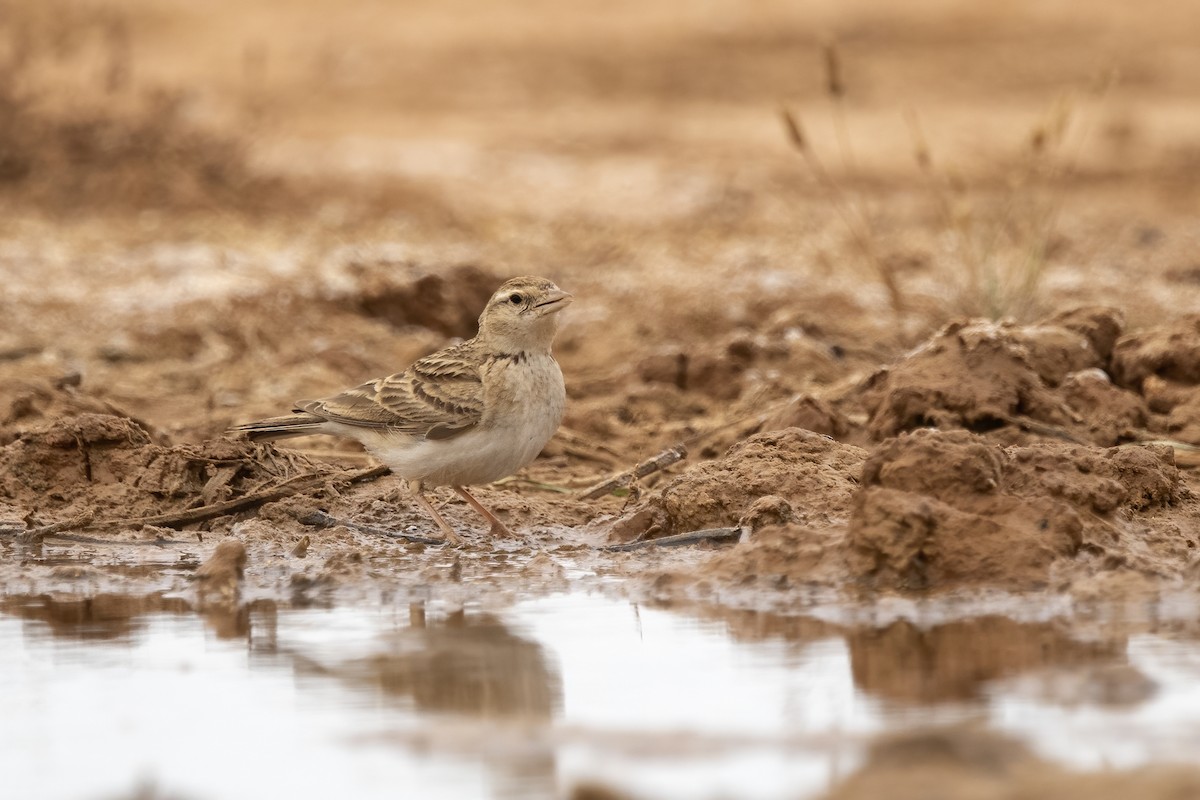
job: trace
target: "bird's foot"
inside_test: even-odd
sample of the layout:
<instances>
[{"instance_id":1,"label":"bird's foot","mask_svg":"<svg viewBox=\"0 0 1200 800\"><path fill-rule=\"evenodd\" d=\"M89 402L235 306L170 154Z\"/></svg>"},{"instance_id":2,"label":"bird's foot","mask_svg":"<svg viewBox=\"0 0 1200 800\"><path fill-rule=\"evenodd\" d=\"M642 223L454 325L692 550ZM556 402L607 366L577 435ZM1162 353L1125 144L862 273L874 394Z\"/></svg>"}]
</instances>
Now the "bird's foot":
<instances>
[{"instance_id":1,"label":"bird's foot","mask_svg":"<svg viewBox=\"0 0 1200 800\"><path fill-rule=\"evenodd\" d=\"M473 508L490 523L490 535L494 538L515 538L515 534L492 512L484 506L463 487L457 487L453 489Z\"/></svg>"},{"instance_id":2,"label":"bird's foot","mask_svg":"<svg viewBox=\"0 0 1200 800\"><path fill-rule=\"evenodd\" d=\"M443 541L449 546L453 546L458 547L464 544L463 539L454 531L448 527L443 530Z\"/></svg>"},{"instance_id":3,"label":"bird's foot","mask_svg":"<svg viewBox=\"0 0 1200 800\"><path fill-rule=\"evenodd\" d=\"M511 539L516 538L516 534L503 523L496 518L492 523L489 532L492 539L498 538Z\"/></svg>"}]
</instances>

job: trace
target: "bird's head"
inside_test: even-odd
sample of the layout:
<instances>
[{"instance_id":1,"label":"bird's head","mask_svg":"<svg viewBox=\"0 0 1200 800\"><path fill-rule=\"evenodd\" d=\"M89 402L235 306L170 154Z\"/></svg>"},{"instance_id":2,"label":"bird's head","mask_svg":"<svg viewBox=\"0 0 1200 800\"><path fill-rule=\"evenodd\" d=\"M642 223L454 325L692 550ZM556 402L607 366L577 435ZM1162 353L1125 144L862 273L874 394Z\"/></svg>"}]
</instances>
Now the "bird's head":
<instances>
[{"instance_id":1,"label":"bird's head","mask_svg":"<svg viewBox=\"0 0 1200 800\"><path fill-rule=\"evenodd\" d=\"M479 320L479 336L498 352L528 352L549 351L558 326L558 313L574 299L572 295L559 289L554 283L545 278L526 276L511 279L505 282L490 299Z\"/></svg>"}]
</instances>

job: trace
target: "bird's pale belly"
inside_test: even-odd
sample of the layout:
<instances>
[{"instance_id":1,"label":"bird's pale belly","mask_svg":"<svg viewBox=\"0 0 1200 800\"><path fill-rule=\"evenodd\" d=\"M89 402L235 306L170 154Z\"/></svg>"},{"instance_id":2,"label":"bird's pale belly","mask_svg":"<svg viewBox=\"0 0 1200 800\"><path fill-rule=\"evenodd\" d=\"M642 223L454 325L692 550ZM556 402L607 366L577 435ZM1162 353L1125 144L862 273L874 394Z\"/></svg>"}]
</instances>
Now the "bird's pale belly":
<instances>
[{"instance_id":1,"label":"bird's pale belly","mask_svg":"<svg viewBox=\"0 0 1200 800\"><path fill-rule=\"evenodd\" d=\"M565 408L565 393L561 373L556 363L547 356L544 364L530 364L518 372L510 366L495 384L496 396L487 398L488 413L477 427L450 439L432 440L406 437L402 440L380 437L363 442L374 455L407 480L419 480L428 485L470 485L487 483L506 477L534 460L558 428Z\"/></svg>"}]
</instances>

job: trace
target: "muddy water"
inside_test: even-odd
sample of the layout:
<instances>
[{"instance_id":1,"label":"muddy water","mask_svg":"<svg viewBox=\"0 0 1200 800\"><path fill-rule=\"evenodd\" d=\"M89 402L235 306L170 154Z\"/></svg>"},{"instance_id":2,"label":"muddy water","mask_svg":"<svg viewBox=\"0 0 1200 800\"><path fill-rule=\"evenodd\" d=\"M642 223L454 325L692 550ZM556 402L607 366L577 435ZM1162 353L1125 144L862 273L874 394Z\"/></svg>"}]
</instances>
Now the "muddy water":
<instances>
[{"instance_id":1,"label":"muddy water","mask_svg":"<svg viewBox=\"0 0 1200 800\"><path fill-rule=\"evenodd\" d=\"M939 619L936 611L867 621L843 610L793 617L707 608L648 608L594 594L576 593L535 599L496 609L423 603L381 608L283 608L270 601L196 613L183 601L159 596L91 598L8 597L0 621L0 763L6 796L28 798L109 798L135 795L199 798L324 797L556 797L593 782L647 797L800 797L818 795L858 767L869 738L882 732L967 721L1015 734L1045 757L1083 768L1194 759L1200 744L1200 644L1161 633L1110 634L1110 624L1070 625L1044 611L1025 621L989 614Z\"/></svg>"}]
</instances>

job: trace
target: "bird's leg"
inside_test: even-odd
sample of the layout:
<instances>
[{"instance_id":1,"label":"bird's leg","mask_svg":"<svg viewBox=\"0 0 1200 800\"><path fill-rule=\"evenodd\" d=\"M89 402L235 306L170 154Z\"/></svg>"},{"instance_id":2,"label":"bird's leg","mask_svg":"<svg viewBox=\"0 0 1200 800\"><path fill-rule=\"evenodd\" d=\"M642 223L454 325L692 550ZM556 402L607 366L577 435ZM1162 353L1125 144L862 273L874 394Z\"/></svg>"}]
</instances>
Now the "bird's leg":
<instances>
[{"instance_id":1,"label":"bird's leg","mask_svg":"<svg viewBox=\"0 0 1200 800\"><path fill-rule=\"evenodd\" d=\"M464 487L458 486L453 486L454 490L461 496L481 515L490 522L491 526L490 532L493 537L512 537L513 535L508 527L488 509L484 506L468 492Z\"/></svg>"},{"instance_id":2,"label":"bird's leg","mask_svg":"<svg viewBox=\"0 0 1200 800\"><path fill-rule=\"evenodd\" d=\"M409 488L418 503L435 522L442 531L447 542L456 545L462 544L462 540L458 535L448 524L438 511L434 508L423 494L420 481L408 481Z\"/></svg>"}]
</instances>

